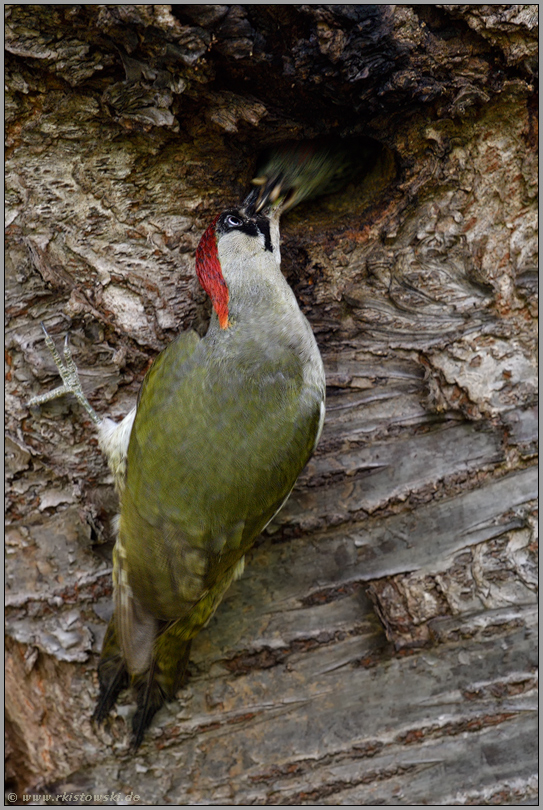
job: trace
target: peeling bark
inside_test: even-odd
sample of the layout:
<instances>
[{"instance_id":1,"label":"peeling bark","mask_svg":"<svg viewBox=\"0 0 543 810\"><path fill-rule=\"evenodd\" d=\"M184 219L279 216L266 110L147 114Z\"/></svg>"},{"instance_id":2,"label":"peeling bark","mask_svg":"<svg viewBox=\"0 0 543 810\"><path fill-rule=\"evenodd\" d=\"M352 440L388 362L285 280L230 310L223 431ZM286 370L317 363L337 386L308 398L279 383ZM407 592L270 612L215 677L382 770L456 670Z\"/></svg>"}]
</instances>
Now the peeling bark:
<instances>
[{"instance_id":1,"label":"peeling bark","mask_svg":"<svg viewBox=\"0 0 543 810\"><path fill-rule=\"evenodd\" d=\"M535 804L536 456L537 127L533 79L537 55L537 5L6 5L6 40L7 542L7 752L10 789L36 793L141 796L134 804L397 804ZM26 401L58 382L42 338L40 319L59 344L67 331L89 400L98 411L118 419L131 408L151 359L183 329L205 330L210 308L194 276L194 252L201 234L218 210L241 199L265 145L322 136L373 138L376 160L364 180L288 214L283 224L283 269L316 333L328 375L328 411L322 441L286 506L253 549L243 578L232 586L219 611L193 645L190 683L158 716L137 757L127 753L127 704L121 704L107 727L96 732L89 721L97 689L95 667L111 605L111 521L117 508L111 480L88 418L67 398L30 411Z\"/></svg>"}]
</instances>

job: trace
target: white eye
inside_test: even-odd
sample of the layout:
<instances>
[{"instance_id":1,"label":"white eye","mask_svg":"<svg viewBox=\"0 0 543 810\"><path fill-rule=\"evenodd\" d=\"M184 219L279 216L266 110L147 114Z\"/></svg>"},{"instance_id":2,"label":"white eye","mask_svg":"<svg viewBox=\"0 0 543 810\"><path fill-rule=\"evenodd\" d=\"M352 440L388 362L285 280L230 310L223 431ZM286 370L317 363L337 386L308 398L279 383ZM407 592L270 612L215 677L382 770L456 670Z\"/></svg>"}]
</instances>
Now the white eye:
<instances>
[{"instance_id":1,"label":"white eye","mask_svg":"<svg viewBox=\"0 0 543 810\"><path fill-rule=\"evenodd\" d=\"M226 224L231 227L237 227L242 226L243 222L240 218L233 215L229 215L226 220Z\"/></svg>"}]
</instances>

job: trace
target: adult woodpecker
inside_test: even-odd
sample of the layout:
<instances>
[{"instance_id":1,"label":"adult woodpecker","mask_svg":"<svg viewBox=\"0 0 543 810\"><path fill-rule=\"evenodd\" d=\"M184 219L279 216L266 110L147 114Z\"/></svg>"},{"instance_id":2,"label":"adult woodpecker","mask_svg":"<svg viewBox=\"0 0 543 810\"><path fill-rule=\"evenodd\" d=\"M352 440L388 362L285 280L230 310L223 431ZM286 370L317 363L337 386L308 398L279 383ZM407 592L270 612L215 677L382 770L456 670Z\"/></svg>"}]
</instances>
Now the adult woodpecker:
<instances>
[{"instance_id":1,"label":"adult woodpecker","mask_svg":"<svg viewBox=\"0 0 543 810\"><path fill-rule=\"evenodd\" d=\"M246 552L287 499L298 476L317 445L324 418L325 376L315 337L280 269L279 222L282 201L258 214L254 191L243 206L226 210L205 230L196 252L196 272L201 285L211 298L213 311L207 334L201 339L193 332L183 333L157 357L144 380L136 406L119 425L98 416L84 397L67 344L62 362L46 332L46 340L54 354L64 384L53 392L32 399L31 405L69 391L74 393L96 422L101 447L114 474L120 495L120 514L114 554L114 615L107 629L99 666L100 694L94 716L99 723L107 716L121 690L130 683L136 692L137 706L132 725L134 747L138 747L148 724L165 700L173 699L184 678L192 638L207 624L232 581L242 574Z\"/></svg>"}]
</instances>

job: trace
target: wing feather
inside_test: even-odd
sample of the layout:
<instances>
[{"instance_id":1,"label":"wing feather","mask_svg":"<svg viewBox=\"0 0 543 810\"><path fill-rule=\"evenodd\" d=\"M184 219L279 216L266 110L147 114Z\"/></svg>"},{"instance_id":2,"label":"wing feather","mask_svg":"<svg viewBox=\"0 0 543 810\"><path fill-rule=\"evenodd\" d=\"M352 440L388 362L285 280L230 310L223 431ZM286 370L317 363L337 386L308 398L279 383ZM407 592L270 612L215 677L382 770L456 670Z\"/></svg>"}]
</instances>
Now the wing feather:
<instances>
[{"instance_id":1,"label":"wing feather","mask_svg":"<svg viewBox=\"0 0 543 810\"><path fill-rule=\"evenodd\" d=\"M152 659L154 643L158 628L158 621L153 615L144 609L130 585L126 565L126 554L119 536L116 543L114 553L114 589L115 625L118 639L128 671L132 675L137 675L146 671L150 665Z\"/></svg>"}]
</instances>

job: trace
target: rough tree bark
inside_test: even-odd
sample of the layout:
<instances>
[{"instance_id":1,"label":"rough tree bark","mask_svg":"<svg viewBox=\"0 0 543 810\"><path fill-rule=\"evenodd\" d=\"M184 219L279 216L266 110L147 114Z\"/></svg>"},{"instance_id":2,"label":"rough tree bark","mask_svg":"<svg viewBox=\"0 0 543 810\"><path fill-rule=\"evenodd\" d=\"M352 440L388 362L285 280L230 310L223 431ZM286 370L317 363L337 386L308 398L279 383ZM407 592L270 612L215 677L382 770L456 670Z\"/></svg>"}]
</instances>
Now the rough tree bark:
<instances>
[{"instance_id":1,"label":"rough tree bark","mask_svg":"<svg viewBox=\"0 0 543 810\"><path fill-rule=\"evenodd\" d=\"M535 804L535 689L536 309L536 131L533 77L537 48L536 5L316 5L7 5L7 376L8 380L7 689L8 776L11 790L39 793L139 794L136 804L326 805ZM151 360L182 329L204 330L209 308L193 274L193 257L200 235L216 212L241 199L263 145L327 134L375 138L378 155L366 179L333 196L295 210L283 221L283 268L315 330L328 371L328 412L322 442L285 509L252 551L243 579L233 586L216 616L194 644L189 685L159 715L136 757L127 752L127 702L99 732L91 727L97 656L111 607L111 522L116 506L110 478L87 416L68 398L29 412L27 398L59 383L38 323L43 320L59 345L68 330L85 389L97 410L116 418L128 412Z\"/></svg>"}]
</instances>

